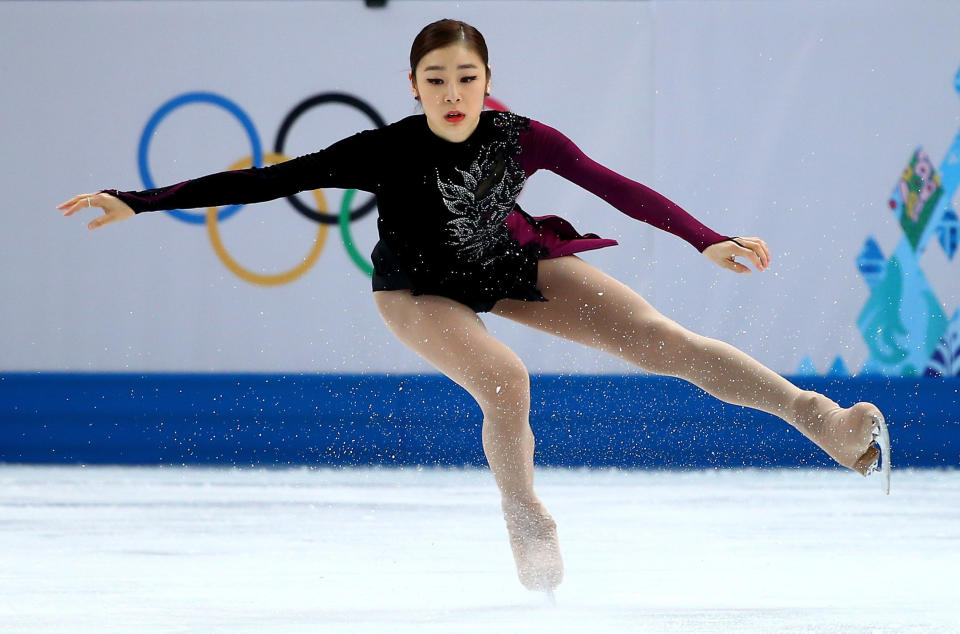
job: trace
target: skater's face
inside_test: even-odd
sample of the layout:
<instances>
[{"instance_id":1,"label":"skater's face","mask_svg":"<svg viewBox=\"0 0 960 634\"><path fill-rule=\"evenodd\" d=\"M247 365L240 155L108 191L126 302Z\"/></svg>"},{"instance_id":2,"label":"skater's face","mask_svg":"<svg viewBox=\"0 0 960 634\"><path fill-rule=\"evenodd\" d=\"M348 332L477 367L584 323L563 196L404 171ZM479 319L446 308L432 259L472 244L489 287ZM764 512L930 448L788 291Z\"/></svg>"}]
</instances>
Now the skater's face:
<instances>
[{"instance_id":1,"label":"skater's face","mask_svg":"<svg viewBox=\"0 0 960 634\"><path fill-rule=\"evenodd\" d=\"M490 90L490 72L476 52L460 43L434 49L422 57L417 66L409 75L414 96L420 100L430 128L435 134L448 141L459 142L466 140L477 127L484 103L484 97Z\"/></svg>"}]
</instances>

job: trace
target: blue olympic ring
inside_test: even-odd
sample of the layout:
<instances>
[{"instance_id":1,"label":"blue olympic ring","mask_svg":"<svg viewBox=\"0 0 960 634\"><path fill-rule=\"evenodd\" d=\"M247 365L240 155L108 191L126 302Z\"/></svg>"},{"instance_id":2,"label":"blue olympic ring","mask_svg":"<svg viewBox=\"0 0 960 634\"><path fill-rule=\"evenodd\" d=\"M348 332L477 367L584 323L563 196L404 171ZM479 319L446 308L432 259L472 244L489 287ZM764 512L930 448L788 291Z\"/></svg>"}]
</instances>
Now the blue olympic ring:
<instances>
[{"instance_id":1,"label":"blue olympic ring","mask_svg":"<svg viewBox=\"0 0 960 634\"><path fill-rule=\"evenodd\" d=\"M141 136L138 148L138 164L141 177L147 189L157 188L149 171L148 157L150 141L157 127L165 117L181 106L193 103L208 103L223 108L236 117L247 132L252 148L252 166L263 167L263 154L261 142L251 119L239 106L223 96L207 92L193 92L180 95L164 103L149 120ZM178 219L189 223L203 225L206 221L204 213L196 214L174 209L167 212ZM218 218L221 222L238 212L242 205L230 205L218 211Z\"/></svg>"}]
</instances>

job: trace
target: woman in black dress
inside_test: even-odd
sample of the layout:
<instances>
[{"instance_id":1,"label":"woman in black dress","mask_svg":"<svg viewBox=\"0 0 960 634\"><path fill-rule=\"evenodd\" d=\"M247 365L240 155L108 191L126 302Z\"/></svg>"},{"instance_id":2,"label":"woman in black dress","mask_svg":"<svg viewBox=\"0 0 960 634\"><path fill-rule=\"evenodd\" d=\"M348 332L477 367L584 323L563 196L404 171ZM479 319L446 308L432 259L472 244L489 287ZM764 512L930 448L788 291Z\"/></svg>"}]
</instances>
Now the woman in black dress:
<instances>
[{"instance_id":1,"label":"woman in black dress","mask_svg":"<svg viewBox=\"0 0 960 634\"><path fill-rule=\"evenodd\" d=\"M551 591L564 575L555 523L533 491L534 438L528 420L530 401L528 372L516 353L488 333L477 313L488 312L609 353L650 372L684 378L721 400L774 414L802 432L840 464L866 475L874 471L882 454L887 488L889 484L889 441L881 412L869 402L844 408L821 394L802 390L729 344L690 332L658 312L635 291L579 258L574 253L617 244L592 234L581 234L558 216L531 217L515 203L524 181L538 169L549 169L601 197L622 212L681 237L721 267L743 274L751 271L738 257L762 271L769 267L770 251L762 239L719 235L663 196L592 161L559 131L520 115L482 110L491 80L486 44L477 29L453 19L427 25L413 42L410 59L410 89L425 111L379 129L360 132L319 151L278 165L214 174L145 192L107 190L76 196L59 206L67 216L89 206L105 211L88 225L91 229L147 211L252 203L325 187L366 190L377 194L379 242L372 253L374 302L390 332L474 397L483 412L482 439L484 451L502 496L502 506L520 580L527 588Z\"/></svg>"}]
</instances>

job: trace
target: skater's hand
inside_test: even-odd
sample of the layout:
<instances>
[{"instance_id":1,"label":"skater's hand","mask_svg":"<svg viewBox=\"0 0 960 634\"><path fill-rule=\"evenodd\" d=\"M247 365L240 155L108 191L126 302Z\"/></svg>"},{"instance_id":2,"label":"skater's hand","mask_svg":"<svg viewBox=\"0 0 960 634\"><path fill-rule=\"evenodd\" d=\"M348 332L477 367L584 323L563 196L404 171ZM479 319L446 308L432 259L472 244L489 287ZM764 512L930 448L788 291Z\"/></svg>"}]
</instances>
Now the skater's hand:
<instances>
[{"instance_id":1,"label":"skater's hand","mask_svg":"<svg viewBox=\"0 0 960 634\"><path fill-rule=\"evenodd\" d=\"M109 223L127 219L135 215L134 210L121 200L114 196L106 193L91 193L89 194L80 194L57 206L58 209L64 210L63 216L69 216L80 210L90 207L98 207L104 210L104 215L93 219L87 226L90 231Z\"/></svg>"},{"instance_id":2,"label":"skater's hand","mask_svg":"<svg viewBox=\"0 0 960 634\"><path fill-rule=\"evenodd\" d=\"M736 261L737 257L747 258L760 271L764 271L769 267L770 259L770 252L765 242L759 238L738 237L710 245L702 253L722 267L740 273L750 273L751 271L747 266Z\"/></svg>"}]
</instances>

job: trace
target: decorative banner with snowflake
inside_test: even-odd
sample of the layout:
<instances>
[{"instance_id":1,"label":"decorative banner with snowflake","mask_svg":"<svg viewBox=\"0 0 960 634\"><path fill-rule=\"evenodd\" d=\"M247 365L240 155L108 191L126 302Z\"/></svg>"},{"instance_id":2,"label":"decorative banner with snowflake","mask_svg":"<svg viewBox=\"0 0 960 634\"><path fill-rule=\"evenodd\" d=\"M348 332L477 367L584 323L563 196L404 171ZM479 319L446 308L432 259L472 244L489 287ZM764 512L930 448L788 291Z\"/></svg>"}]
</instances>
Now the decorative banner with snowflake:
<instances>
[{"instance_id":1,"label":"decorative banner with snowflake","mask_svg":"<svg viewBox=\"0 0 960 634\"><path fill-rule=\"evenodd\" d=\"M921 147L914 152L893 189L889 204L903 231L903 237L891 257L886 260L875 238L868 237L857 261L858 268L872 291L856 323L871 354L862 368L864 373L907 376L960 376L960 310L955 309L952 320L948 320L920 265L920 259L932 237L936 237L948 260L952 262L958 246L958 222L955 208L960 196L960 133L958 133L938 171ZM960 93L960 70L953 83Z\"/></svg>"}]
</instances>

